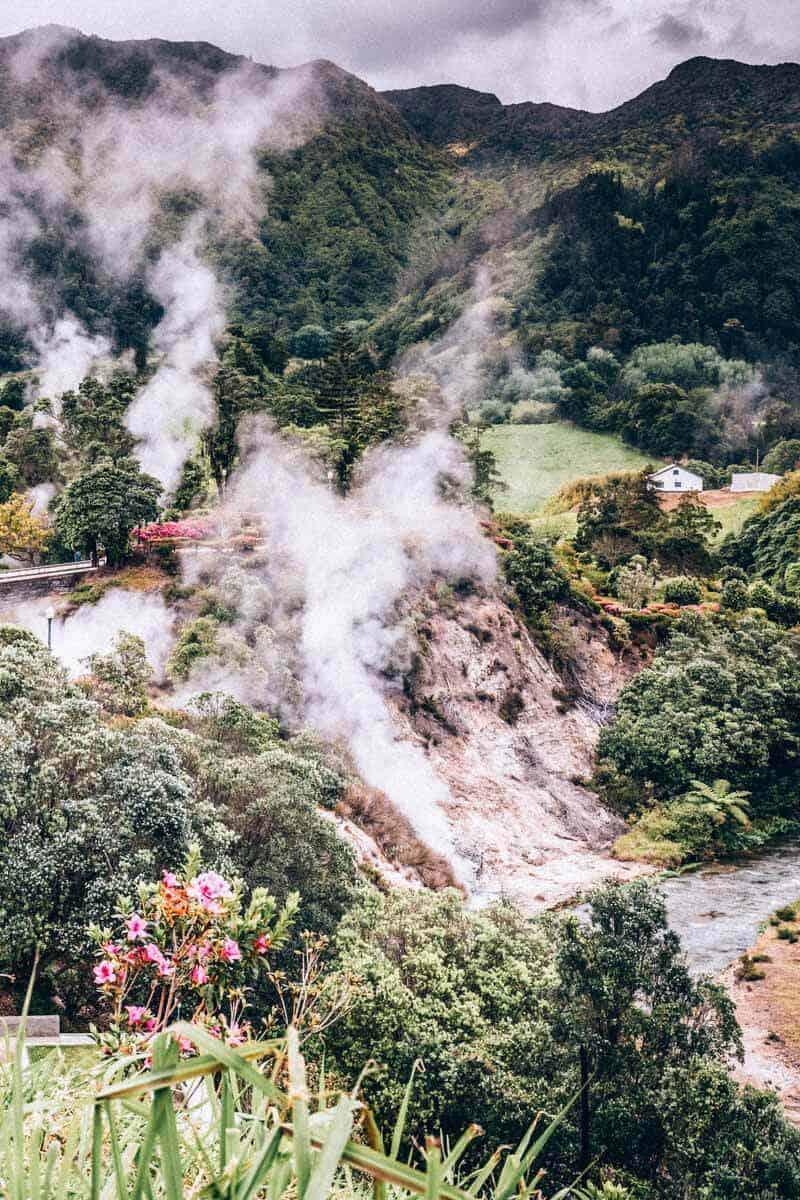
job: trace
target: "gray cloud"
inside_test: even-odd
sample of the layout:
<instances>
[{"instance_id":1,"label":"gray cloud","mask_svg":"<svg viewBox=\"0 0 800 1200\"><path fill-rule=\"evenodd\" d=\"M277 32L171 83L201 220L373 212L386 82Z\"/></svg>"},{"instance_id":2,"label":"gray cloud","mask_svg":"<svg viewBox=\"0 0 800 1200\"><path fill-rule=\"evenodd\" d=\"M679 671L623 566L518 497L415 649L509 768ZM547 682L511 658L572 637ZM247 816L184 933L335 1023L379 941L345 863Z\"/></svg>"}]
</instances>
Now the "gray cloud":
<instances>
[{"instance_id":1,"label":"gray cloud","mask_svg":"<svg viewBox=\"0 0 800 1200\"><path fill-rule=\"evenodd\" d=\"M777 62L800 58L800 5L794 0L695 0L691 3L671 0L404 0L297 0L288 5L279 0L204 0L130 0L110 5L107 0L19 0L0 11L0 35L47 22L79 27L85 32L113 38L149 37L210 41L230 51L280 66L295 65L313 58L329 58L381 89L453 81L498 94L503 101L542 100L599 110L615 106L667 74L679 61L696 54L739 58L748 62Z\"/></svg>"},{"instance_id":2,"label":"gray cloud","mask_svg":"<svg viewBox=\"0 0 800 1200\"><path fill-rule=\"evenodd\" d=\"M666 14L653 25L653 37L656 42L666 47L682 50L695 47L699 41L705 41L707 34L703 26L687 19L682 19L671 14Z\"/></svg>"}]
</instances>

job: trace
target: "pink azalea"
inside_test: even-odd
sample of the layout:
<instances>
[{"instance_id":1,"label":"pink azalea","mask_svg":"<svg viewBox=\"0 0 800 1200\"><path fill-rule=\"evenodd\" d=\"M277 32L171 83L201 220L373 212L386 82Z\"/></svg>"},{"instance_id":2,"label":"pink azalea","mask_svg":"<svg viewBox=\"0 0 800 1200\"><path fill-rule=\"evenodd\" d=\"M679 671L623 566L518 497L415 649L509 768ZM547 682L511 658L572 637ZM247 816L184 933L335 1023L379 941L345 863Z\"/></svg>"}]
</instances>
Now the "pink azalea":
<instances>
[{"instance_id":1,"label":"pink azalea","mask_svg":"<svg viewBox=\"0 0 800 1200\"><path fill-rule=\"evenodd\" d=\"M173 873L165 870L163 873L162 878L163 885L168 888L176 888L178 885L178 881L177 876Z\"/></svg>"},{"instance_id":2,"label":"pink azalea","mask_svg":"<svg viewBox=\"0 0 800 1200\"><path fill-rule=\"evenodd\" d=\"M107 942L102 944L101 948L106 955L113 956L120 954L120 947L111 942Z\"/></svg>"},{"instance_id":3,"label":"pink azalea","mask_svg":"<svg viewBox=\"0 0 800 1200\"><path fill-rule=\"evenodd\" d=\"M247 1039L244 1029L238 1025L234 1024L230 1026L229 1031L228 1043L232 1048L244 1044Z\"/></svg>"},{"instance_id":4,"label":"pink azalea","mask_svg":"<svg viewBox=\"0 0 800 1200\"><path fill-rule=\"evenodd\" d=\"M189 1053L194 1050L194 1046L190 1039L185 1036L181 1035L178 1039L179 1048L182 1053Z\"/></svg>"},{"instance_id":5,"label":"pink azalea","mask_svg":"<svg viewBox=\"0 0 800 1200\"><path fill-rule=\"evenodd\" d=\"M196 945L195 950L195 954L199 962L207 960L212 954L213 948L209 942L203 942Z\"/></svg>"},{"instance_id":6,"label":"pink azalea","mask_svg":"<svg viewBox=\"0 0 800 1200\"><path fill-rule=\"evenodd\" d=\"M202 965L198 963L194 967L191 973L191 977L192 983L196 986L201 986L207 983L208 979L208 975L206 970Z\"/></svg>"},{"instance_id":7,"label":"pink azalea","mask_svg":"<svg viewBox=\"0 0 800 1200\"><path fill-rule=\"evenodd\" d=\"M163 977L168 977L174 974L175 968L173 964L166 958L162 956L161 960L158 963L158 974Z\"/></svg>"},{"instance_id":8,"label":"pink azalea","mask_svg":"<svg viewBox=\"0 0 800 1200\"><path fill-rule=\"evenodd\" d=\"M99 986L115 982L116 976L115 964L109 960L103 960L93 968L95 983Z\"/></svg>"},{"instance_id":9,"label":"pink azalea","mask_svg":"<svg viewBox=\"0 0 800 1200\"><path fill-rule=\"evenodd\" d=\"M134 913L126 920L127 934L128 941L134 941L145 936L147 929L147 923L138 913Z\"/></svg>"},{"instance_id":10,"label":"pink azalea","mask_svg":"<svg viewBox=\"0 0 800 1200\"><path fill-rule=\"evenodd\" d=\"M257 954L263 955L267 952L270 946L270 938L266 935L260 935L256 940L253 947Z\"/></svg>"},{"instance_id":11,"label":"pink azalea","mask_svg":"<svg viewBox=\"0 0 800 1200\"><path fill-rule=\"evenodd\" d=\"M144 1024L144 1030L149 1033L155 1031L157 1024L156 1019L151 1017Z\"/></svg>"},{"instance_id":12,"label":"pink azalea","mask_svg":"<svg viewBox=\"0 0 800 1200\"><path fill-rule=\"evenodd\" d=\"M134 1026L140 1025L146 1011L146 1006L128 1005L126 1009L129 1025Z\"/></svg>"},{"instance_id":13,"label":"pink azalea","mask_svg":"<svg viewBox=\"0 0 800 1200\"><path fill-rule=\"evenodd\" d=\"M143 947L142 952L145 961L149 961L158 964L163 960L163 955L159 947L154 943L150 943Z\"/></svg>"},{"instance_id":14,"label":"pink azalea","mask_svg":"<svg viewBox=\"0 0 800 1200\"><path fill-rule=\"evenodd\" d=\"M226 879L214 872L203 872L191 881L186 890L189 896L200 903L206 910L212 913L218 913L222 911L220 901L232 896L232 890Z\"/></svg>"},{"instance_id":15,"label":"pink azalea","mask_svg":"<svg viewBox=\"0 0 800 1200\"><path fill-rule=\"evenodd\" d=\"M223 960L229 963L241 960L242 957L240 947L236 941L228 937L224 941L220 953Z\"/></svg>"}]
</instances>

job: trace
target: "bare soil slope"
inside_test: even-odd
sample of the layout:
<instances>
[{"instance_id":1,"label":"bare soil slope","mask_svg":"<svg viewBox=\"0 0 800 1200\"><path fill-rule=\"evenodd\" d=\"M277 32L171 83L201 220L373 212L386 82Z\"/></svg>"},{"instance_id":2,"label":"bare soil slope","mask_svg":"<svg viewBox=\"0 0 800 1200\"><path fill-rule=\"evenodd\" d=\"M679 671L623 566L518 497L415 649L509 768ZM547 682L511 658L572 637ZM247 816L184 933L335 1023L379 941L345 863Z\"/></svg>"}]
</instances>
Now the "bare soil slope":
<instances>
[{"instance_id":1,"label":"bare soil slope","mask_svg":"<svg viewBox=\"0 0 800 1200\"><path fill-rule=\"evenodd\" d=\"M625 679L637 668L635 662L621 662L606 644L602 630L575 616L565 618L561 636L569 639L575 683L568 696L563 682L508 606L495 596L473 596L449 606L434 606L421 630L423 649L397 710L405 734L424 743L435 769L450 786L450 814L459 851L475 863L481 900L508 898L531 910L556 903L609 876L628 877L644 869L639 865L611 861L608 848L624 827L621 820L607 811L584 783L591 773L593 753L602 717Z\"/></svg>"}]
</instances>

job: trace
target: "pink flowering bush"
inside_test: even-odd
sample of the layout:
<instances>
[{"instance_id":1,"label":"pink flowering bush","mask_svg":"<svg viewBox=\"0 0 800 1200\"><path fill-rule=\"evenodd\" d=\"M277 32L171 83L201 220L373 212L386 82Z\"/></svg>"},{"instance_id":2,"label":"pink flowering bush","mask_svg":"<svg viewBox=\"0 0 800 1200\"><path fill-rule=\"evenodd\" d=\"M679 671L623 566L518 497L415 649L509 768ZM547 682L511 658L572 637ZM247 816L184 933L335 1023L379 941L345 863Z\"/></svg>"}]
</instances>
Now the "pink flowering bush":
<instances>
[{"instance_id":1,"label":"pink flowering bush","mask_svg":"<svg viewBox=\"0 0 800 1200\"><path fill-rule=\"evenodd\" d=\"M185 538L193 540L201 540L217 533L217 528L214 522L210 520L188 519L187 520L156 523L140 527L134 532L139 542L149 542L175 538Z\"/></svg>"},{"instance_id":2,"label":"pink flowering bush","mask_svg":"<svg viewBox=\"0 0 800 1200\"><path fill-rule=\"evenodd\" d=\"M247 907L242 904L241 886L212 871L200 871L196 853L191 856L181 876L165 871L160 882L141 886L137 904L121 911L116 929L90 928L90 934L98 947L93 979L105 1004L112 1008L109 1029L95 1035L108 1052L132 1053L143 1048L156 1035L178 1018L193 1020L233 1046L248 1040L252 1030L244 1015L248 985L268 968L268 954L285 943L300 899L293 893L279 913L274 899L262 888L255 889ZM188 1044L180 1048L188 1054L192 1050Z\"/></svg>"}]
</instances>

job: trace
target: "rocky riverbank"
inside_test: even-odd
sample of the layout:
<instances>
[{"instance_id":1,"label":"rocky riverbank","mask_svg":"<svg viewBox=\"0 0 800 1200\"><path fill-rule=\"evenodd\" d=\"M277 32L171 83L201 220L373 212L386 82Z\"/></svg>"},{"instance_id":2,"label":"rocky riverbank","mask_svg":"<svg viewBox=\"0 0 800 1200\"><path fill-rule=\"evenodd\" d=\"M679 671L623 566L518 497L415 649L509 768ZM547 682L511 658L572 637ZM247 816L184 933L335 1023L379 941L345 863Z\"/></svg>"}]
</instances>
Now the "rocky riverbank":
<instances>
[{"instance_id":1,"label":"rocky riverbank","mask_svg":"<svg viewBox=\"0 0 800 1200\"><path fill-rule=\"evenodd\" d=\"M722 977L736 1005L736 1015L742 1030L745 1052L744 1063L736 1065L735 1074L742 1082L774 1088L780 1097L789 1120L800 1128L800 942L779 936L779 930L796 930L800 936L800 921L795 920L777 925L769 925L746 954L726 971Z\"/></svg>"}]
</instances>

